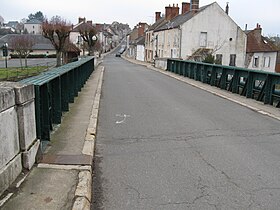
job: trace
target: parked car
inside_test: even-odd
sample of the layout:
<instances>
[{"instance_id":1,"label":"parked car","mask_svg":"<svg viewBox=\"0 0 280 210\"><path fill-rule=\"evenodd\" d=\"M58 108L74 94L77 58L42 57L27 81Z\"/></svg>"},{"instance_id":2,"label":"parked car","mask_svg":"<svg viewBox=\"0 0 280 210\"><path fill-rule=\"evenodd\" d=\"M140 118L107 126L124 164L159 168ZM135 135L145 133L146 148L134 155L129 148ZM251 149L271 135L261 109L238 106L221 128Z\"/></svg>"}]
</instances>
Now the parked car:
<instances>
[{"instance_id":1,"label":"parked car","mask_svg":"<svg viewBox=\"0 0 280 210\"><path fill-rule=\"evenodd\" d=\"M120 50L116 53L116 57L121 57L121 53L122 55L125 51L126 49L123 45Z\"/></svg>"}]
</instances>

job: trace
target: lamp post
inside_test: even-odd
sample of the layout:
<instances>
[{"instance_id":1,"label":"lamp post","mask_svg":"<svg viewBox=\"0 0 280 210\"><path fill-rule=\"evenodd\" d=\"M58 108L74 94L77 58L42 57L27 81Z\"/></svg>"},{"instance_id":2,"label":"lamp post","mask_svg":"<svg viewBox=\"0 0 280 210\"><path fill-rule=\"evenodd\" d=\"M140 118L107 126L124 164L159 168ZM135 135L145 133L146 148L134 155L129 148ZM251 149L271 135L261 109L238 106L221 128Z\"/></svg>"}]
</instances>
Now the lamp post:
<instances>
[{"instance_id":1,"label":"lamp post","mask_svg":"<svg viewBox=\"0 0 280 210\"><path fill-rule=\"evenodd\" d=\"M5 58L5 66L7 69L7 63L8 49L8 43L5 43L3 46L3 55Z\"/></svg>"},{"instance_id":2,"label":"lamp post","mask_svg":"<svg viewBox=\"0 0 280 210\"><path fill-rule=\"evenodd\" d=\"M92 39L94 43L94 46L97 40L97 36L95 34L92 38ZM95 50L93 45L93 55L96 53L94 52Z\"/></svg>"}]
</instances>

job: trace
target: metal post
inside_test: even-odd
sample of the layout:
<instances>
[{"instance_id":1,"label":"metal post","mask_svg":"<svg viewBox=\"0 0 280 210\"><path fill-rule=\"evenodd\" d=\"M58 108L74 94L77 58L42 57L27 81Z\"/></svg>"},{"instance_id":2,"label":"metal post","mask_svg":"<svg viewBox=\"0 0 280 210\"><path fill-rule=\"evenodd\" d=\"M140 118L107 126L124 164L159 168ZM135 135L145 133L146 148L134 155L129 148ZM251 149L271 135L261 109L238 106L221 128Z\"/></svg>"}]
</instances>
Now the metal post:
<instances>
[{"instance_id":1,"label":"metal post","mask_svg":"<svg viewBox=\"0 0 280 210\"><path fill-rule=\"evenodd\" d=\"M7 69L7 56L5 56L5 66Z\"/></svg>"}]
</instances>

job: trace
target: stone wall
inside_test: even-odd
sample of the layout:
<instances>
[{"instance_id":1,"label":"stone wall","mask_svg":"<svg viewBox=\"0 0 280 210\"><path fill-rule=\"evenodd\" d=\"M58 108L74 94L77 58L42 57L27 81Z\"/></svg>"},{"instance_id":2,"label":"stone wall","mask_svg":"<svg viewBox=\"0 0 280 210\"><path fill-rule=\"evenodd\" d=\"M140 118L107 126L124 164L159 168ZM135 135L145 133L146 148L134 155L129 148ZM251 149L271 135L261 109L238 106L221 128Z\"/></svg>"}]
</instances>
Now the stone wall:
<instances>
[{"instance_id":1,"label":"stone wall","mask_svg":"<svg viewBox=\"0 0 280 210\"><path fill-rule=\"evenodd\" d=\"M21 172L23 168L30 170L35 162L35 157L39 147L40 143L36 138L35 108L34 101L34 89L33 85L23 85L18 83L6 82L2 82L0 85L0 157L0 195L12 184Z\"/></svg>"}]
</instances>

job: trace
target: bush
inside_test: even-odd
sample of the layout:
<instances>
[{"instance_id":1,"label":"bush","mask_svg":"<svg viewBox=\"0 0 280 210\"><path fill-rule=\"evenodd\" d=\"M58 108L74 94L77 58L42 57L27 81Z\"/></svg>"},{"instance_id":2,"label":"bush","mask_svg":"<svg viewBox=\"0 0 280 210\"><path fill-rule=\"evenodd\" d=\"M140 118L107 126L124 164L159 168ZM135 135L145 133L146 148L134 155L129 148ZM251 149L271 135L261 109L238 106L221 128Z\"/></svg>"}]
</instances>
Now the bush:
<instances>
[{"instance_id":1,"label":"bush","mask_svg":"<svg viewBox=\"0 0 280 210\"><path fill-rule=\"evenodd\" d=\"M209 54L204 58L205 59L201 62L213 64L215 63L215 57L213 55Z\"/></svg>"}]
</instances>

